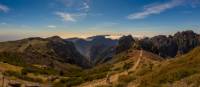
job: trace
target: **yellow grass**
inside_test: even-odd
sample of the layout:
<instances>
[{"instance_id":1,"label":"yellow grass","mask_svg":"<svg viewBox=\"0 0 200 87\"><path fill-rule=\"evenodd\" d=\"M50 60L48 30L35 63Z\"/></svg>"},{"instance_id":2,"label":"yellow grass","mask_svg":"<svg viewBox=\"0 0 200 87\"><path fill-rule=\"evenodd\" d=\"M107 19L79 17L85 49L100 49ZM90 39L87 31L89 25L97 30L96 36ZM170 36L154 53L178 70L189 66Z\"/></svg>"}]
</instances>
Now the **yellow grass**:
<instances>
[{"instance_id":1,"label":"yellow grass","mask_svg":"<svg viewBox=\"0 0 200 87\"><path fill-rule=\"evenodd\" d=\"M36 75L32 73L28 73L27 76L31 78L38 79L40 79L44 82L48 80L48 77L43 75Z\"/></svg>"},{"instance_id":2,"label":"yellow grass","mask_svg":"<svg viewBox=\"0 0 200 87\"><path fill-rule=\"evenodd\" d=\"M0 62L0 72L8 71L12 71L21 72L21 71L23 68L18 66L10 65L12 64L4 63Z\"/></svg>"}]
</instances>

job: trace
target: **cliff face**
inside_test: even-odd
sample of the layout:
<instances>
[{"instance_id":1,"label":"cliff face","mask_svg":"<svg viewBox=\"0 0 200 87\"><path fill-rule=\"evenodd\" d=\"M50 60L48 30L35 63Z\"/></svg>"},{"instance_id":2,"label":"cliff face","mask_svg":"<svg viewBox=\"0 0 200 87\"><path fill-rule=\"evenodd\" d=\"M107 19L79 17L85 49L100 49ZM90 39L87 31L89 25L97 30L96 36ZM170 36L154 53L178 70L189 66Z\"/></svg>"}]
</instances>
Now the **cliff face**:
<instances>
[{"instance_id":1,"label":"cliff face","mask_svg":"<svg viewBox=\"0 0 200 87\"><path fill-rule=\"evenodd\" d=\"M139 45L140 45L142 49L155 53L163 57L175 57L177 55L184 54L188 52L194 48L200 45L199 35L195 33L192 31L182 31L184 32L179 32L175 34L173 35L175 36L167 36L169 37L162 35L156 36L151 38L147 38L140 40Z\"/></svg>"}]
</instances>

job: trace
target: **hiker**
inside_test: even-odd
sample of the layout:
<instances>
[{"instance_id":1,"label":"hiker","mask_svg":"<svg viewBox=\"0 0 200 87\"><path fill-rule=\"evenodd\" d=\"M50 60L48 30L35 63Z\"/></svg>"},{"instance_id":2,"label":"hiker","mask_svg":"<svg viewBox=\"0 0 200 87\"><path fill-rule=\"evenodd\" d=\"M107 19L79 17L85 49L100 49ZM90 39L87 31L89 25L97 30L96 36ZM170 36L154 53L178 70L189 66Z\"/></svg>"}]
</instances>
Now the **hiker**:
<instances>
[{"instance_id":1,"label":"hiker","mask_svg":"<svg viewBox=\"0 0 200 87\"><path fill-rule=\"evenodd\" d=\"M106 81L108 84L112 84L110 80L110 76L109 71L106 77Z\"/></svg>"}]
</instances>

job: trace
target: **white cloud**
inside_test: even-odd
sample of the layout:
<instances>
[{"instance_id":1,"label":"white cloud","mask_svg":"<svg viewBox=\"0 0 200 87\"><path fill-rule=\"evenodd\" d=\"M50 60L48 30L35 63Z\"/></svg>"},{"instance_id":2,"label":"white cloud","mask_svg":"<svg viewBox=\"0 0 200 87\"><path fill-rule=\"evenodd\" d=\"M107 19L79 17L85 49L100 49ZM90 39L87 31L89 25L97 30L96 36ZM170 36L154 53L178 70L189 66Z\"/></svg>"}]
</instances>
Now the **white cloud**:
<instances>
[{"instance_id":1,"label":"white cloud","mask_svg":"<svg viewBox=\"0 0 200 87\"><path fill-rule=\"evenodd\" d=\"M0 13L1 11L4 12L8 12L10 10L7 6L0 4Z\"/></svg>"},{"instance_id":2,"label":"white cloud","mask_svg":"<svg viewBox=\"0 0 200 87\"><path fill-rule=\"evenodd\" d=\"M87 2L83 2L83 6L79 9L81 10L85 10L84 11L88 12L90 8L89 4Z\"/></svg>"},{"instance_id":3,"label":"white cloud","mask_svg":"<svg viewBox=\"0 0 200 87\"><path fill-rule=\"evenodd\" d=\"M105 37L107 38L114 39L118 39L122 37L124 35L109 35Z\"/></svg>"},{"instance_id":4,"label":"white cloud","mask_svg":"<svg viewBox=\"0 0 200 87\"><path fill-rule=\"evenodd\" d=\"M129 15L127 18L133 20L138 19L142 19L147 17L151 15L158 14L159 14L165 11L176 7L179 6L186 4L194 5L194 1L195 3L199 0L170 0L172 1L160 4L156 4L144 6L144 10L141 12L134 13Z\"/></svg>"},{"instance_id":5,"label":"white cloud","mask_svg":"<svg viewBox=\"0 0 200 87\"><path fill-rule=\"evenodd\" d=\"M75 14L71 13L57 12L56 11L56 15L57 15L62 18L63 21L70 22L75 22L79 19L86 16L88 14L84 13L73 13Z\"/></svg>"},{"instance_id":6,"label":"white cloud","mask_svg":"<svg viewBox=\"0 0 200 87\"><path fill-rule=\"evenodd\" d=\"M72 14L68 13L60 12L56 12L56 16L57 15L61 17L63 21L75 22L76 20Z\"/></svg>"},{"instance_id":7,"label":"white cloud","mask_svg":"<svg viewBox=\"0 0 200 87\"><path fill-rule=\"evenodd\" d=\"M87 12L88 10L89 12L90 7L89 2L91 1L89 0L56 0L59 2L64 5L64 6L73 8Z\"/></svg>"},{"instance_id":8,"label":"white cloud","mask_svg":"<svg viewBox=\"0 0 200 87\"><path fill-rule=\"evenodd\" d=\"M84 2L83 5L84 5L84 9L89 9L90 7L88 3Z\"/></svg>"},{"instance_id":9,"label":"white cloud","mask_svg":"<svg viewBox=\"0 0 200 87\"><path fill-rule=\"evenodd\" d=\"M56 26L54 25L49 25L46 27L51 28L56 28Z\"/></svg>"}]
</instances>

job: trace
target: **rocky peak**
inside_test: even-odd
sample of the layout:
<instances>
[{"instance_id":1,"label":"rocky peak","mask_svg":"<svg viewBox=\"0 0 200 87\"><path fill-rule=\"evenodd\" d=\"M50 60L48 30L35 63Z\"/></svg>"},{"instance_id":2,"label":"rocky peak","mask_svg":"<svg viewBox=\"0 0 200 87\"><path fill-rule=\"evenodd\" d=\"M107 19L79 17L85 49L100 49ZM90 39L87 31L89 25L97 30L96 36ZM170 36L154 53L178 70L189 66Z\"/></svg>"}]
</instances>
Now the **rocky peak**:
<instances>
[{"instance_id":1,"label":"rocky peak","mask_svg":"<svg viewBox=\"0 0 200 87\"><path fill-rule=\"evenodd\" d=\"M179 37L186 38L193 38L198 35L191 30L187 30L189 31L178 32L173 36L176 38L181 38Z\"/></svg>"},{"instance_id":2,"label":"rocky peak","mask_svg":"<svg viewBox=\"0 0 200 87\"><path fill-rule=\"evenodd\" d=\"M130 48L131 48L135 41L131 35L127 35L129 36L124 36L119 39L118 45L116 49L116 53L119 53L129 49Z\"/></svg>"}]
</instances>

